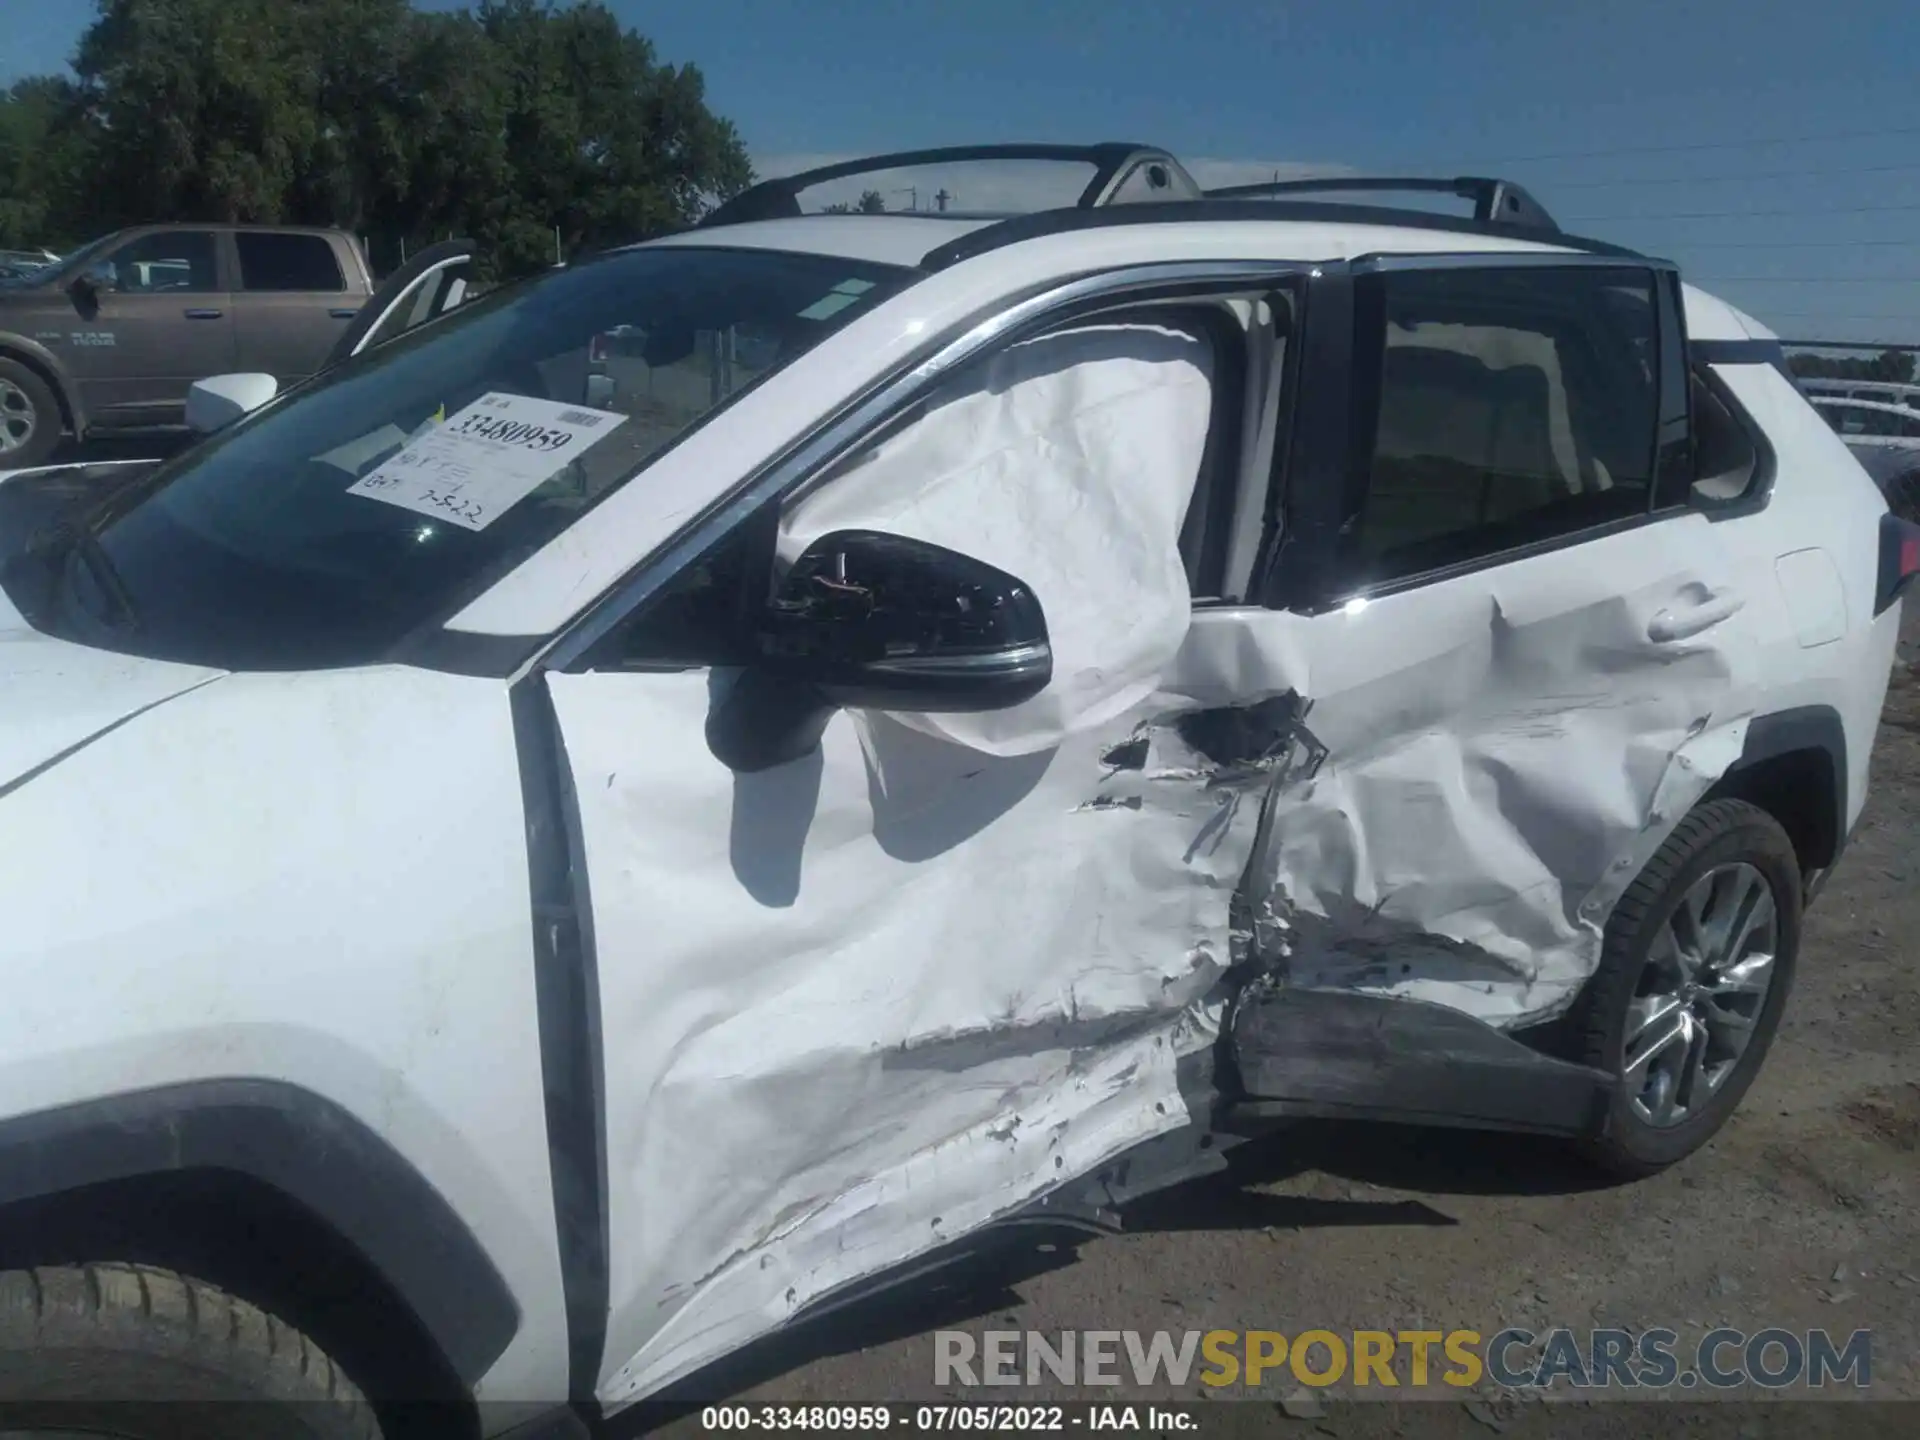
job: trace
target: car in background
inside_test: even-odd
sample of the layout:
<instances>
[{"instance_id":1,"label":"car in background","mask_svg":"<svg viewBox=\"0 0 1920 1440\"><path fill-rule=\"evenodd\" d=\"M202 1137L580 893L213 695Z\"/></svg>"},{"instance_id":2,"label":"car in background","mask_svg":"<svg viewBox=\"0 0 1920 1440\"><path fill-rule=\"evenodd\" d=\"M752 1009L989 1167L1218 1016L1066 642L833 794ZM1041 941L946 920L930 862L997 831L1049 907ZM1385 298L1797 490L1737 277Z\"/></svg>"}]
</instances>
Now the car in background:
<instances>
[{"instance_id":1,"label":"car in background","mask_svg":"<svg viewBox=\"0 0 1920 1440\"><path fill-rule=\"evenodd\" d=\"M1901 404L1880 401L1809 394L1809 401L1851 448L1920 448L1920 412Z\"/></svg>"},{"instance_id":2,"label":"car in background","mask_svg":"<svg viewBox=\"0 0 1920 1440\"><path fill-rule=\"evenodd\" d=\"M1920 412L1920 384L1851 380L1817 377L1801 379L1801 388L1809 399L1845 399L1888 404Z\"/></svg>"},{"instance_id":3,"label":"car in background","mask_svg":"<svg viewBox=\"0 0 1920 1440\"><path fill-rule=\"evenodd\" d=\"M0 280L24 278L59 260L59 256L48 250L0 250Z\"/></svg>"},{"instance_id":4,"label":"car in background","mask_svg":"<svg viewBox=\"0 0 1920 1440\"><path fill-rule=\"evenodd\" d=\"M1920 519L1920 412L1899 404L1808 393L1809 401L1842 439L1881 489L1892 512L1906 520Z\"/></svg>"},{"instance_id":5,"label":"car in background","mask_svg":"<svg viewBox=\"0 0 1920 1440\"><path fill-rule=\"evenodd\" d=\"M342 231L299 227L167 224L135 227L99 239L65 257L0 281L0 470L42 464L63 438L148 432L181 426L190 386L210 376L241 371L269 374L283 387L317 372L374 289L357 241Z\"/></svg>"}]
</instances>

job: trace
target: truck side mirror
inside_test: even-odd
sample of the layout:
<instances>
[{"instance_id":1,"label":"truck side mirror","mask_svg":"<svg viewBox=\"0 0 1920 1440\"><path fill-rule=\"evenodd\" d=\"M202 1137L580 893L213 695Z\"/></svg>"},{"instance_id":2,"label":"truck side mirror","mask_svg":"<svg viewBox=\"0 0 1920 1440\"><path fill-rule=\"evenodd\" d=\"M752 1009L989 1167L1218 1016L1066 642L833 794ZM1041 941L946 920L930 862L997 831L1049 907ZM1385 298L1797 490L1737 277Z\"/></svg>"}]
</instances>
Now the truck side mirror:
<instances>
[{"instance_id":1,"label":"truck side mirror","mask_svg":"<svg viewBox=\"0 0 1920 1440\"><path fill-rule=\"evenodd\" d=\"M78 295L95 299L100 294L113 291L118 285L117 267L111 261L99 260L87 265L70 283L70 289Z\"/></svg>"}]
</instances>

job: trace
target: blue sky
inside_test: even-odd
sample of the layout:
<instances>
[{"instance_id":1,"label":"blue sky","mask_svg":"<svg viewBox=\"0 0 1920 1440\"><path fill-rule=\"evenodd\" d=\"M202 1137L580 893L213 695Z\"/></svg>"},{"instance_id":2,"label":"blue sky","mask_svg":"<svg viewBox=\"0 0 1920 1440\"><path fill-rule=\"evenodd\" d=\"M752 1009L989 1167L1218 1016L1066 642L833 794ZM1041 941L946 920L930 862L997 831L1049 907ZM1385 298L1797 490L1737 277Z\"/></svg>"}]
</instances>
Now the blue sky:
<instances>
[{"instance_id":1,"label":"blue sky","mask_svg":"<svg viewBox=\"0 0 1920 1440\"><path fill-rule=\"evenodd\" d=\"M1261 0L1000 0L702 0L698 5L612 0L612 9L654 40L664 60L697 62L707 77L711 104L736 121L762 170L789 168L797 159L969 141L1131 139L1256 170L1292 164L1431 174L1498 172L1526 183L1570 229L1675 257L1692 277L1791 336L1920 342L1920 5L1893 0L1345 0L1284 4ZM0 77L60 67L93 12L86 0L0 0Z\"/></svg>"}]
</instances>

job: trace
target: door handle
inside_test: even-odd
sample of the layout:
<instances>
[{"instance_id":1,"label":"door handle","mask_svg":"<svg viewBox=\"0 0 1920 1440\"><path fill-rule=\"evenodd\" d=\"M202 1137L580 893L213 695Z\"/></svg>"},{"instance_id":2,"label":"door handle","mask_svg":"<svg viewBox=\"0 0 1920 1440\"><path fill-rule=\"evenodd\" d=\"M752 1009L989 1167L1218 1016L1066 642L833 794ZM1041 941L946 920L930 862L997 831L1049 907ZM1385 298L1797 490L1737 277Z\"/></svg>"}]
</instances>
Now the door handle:
<instances>
[{"instance_id":1,"label":"door handle","mask_svg":"<svg viewBox=\"0 0 1920 1440\"><path fill-rule=\"evenodd\" d=\"M1656 643L1667 643L1693 637L1723 622L1743 608L1744 600L1737 596L1723 594L1674 609L1661 609L1650 619L1647 629L1648 639Z\"/></svg>"},{"instance_id":2,"label":"door handle","mask_svg":"<svg viewBox=\"0 0 1920 1440\"><path fill-rule=\"evenodd\" d=\"M217 319L222 317L223 311L219 309L189 309L184 312L186 318L192 320L202 320Z\"/></svg>"},{"instance_id":3,"label":"door handle","mask_svg":"<svg viewBox=\"0 0 1920 1440\"><path fill-rule=\"evenodd\" d=\"M354 308L335 308L328 311L329 318L340 319L353 319L359 312Z\"/></svg>"}]
</instances>

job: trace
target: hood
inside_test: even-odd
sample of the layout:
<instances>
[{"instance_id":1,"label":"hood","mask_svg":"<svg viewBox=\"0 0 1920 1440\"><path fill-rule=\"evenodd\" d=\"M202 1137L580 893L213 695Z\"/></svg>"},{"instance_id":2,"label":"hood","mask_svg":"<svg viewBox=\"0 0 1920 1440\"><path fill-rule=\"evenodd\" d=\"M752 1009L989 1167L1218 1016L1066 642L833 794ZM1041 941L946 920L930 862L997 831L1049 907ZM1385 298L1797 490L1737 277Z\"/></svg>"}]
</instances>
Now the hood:
<instances>
[{"instance_id":1,"label":"hood","mask_svg":"<svg viewBox=\"0 0 1920 1440\"><path fill-rule=\"evenodd\" d=\"M224 675L225 671L143 658L76 644L35 631L0 590L0 796L54 762L154 706Z\"/></svg>"},{"instance_id":2,"label":"hood","mask_svg":"<svg viewBox=\"0 0 1920 1440\"><path fill-rule=\"evenodd\" d=\"M222 676L226 672L103 651L46 636L30 628L4 596L0 594L0 796L44 768L150 708Z\"/></svg>"}]
</instances>

